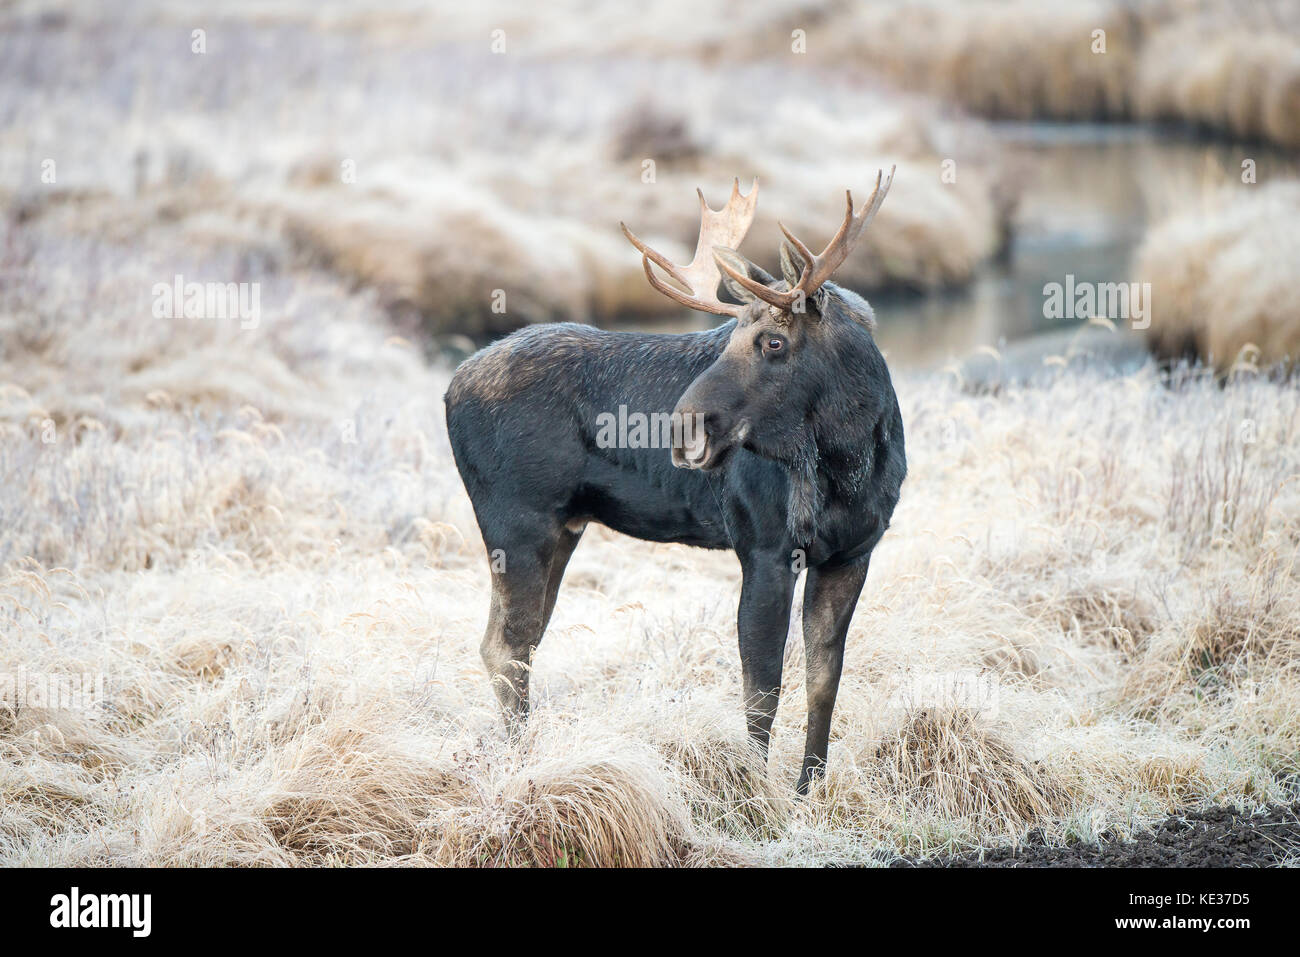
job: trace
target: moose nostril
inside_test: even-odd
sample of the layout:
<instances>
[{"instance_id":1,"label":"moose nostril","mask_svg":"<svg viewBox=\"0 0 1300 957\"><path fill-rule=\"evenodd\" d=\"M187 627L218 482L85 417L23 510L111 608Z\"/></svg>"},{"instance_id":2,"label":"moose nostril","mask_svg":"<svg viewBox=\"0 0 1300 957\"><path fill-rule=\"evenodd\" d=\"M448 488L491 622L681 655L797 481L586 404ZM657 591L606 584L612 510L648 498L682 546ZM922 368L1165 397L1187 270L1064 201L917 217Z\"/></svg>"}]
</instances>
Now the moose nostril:
<instances>
[{"instance_id":1,"label":"moose nostril","mask_svg":"<svg viewBox=\"0 0 1300 957\"><path fill-rule=\"evenodd\" d=\"M702 417L702 423L705 430L708 434L718 436L725 434L728 430L729 424L729 417L720 412L713 411L705 413Z\"/></svg>"}]
</instances>

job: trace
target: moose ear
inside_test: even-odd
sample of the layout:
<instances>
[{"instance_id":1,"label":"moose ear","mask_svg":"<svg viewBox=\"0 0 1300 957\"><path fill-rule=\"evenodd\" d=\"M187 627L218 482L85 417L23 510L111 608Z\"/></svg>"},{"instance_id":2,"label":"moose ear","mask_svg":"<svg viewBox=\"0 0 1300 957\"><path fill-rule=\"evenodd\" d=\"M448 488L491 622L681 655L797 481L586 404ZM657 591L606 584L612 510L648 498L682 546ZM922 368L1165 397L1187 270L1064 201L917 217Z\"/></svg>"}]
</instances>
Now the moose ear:
<instances>
[{"instance_id":1,"label":"moose ear","mask_svg":"<svg viewBox=\"0 0 1300 957\"><path fill-rule=\"evenodd\" d=\"M805 264L804 258L794 246L786 239L780 246L780 264L784 280L788 283L791 289L795 288L802 274Z\"/></svg>"},{"instance_id":2,"label":"moose ear","mask_svg":"<svg viewBox=\"0 0 1300 957\"><path fill-rule=\"evenodd\" d=\"M728 265L731 269L765 285L769 285L775 281L773 276L749 261L735 250L726 247L714 246L715 259ZM721 285L731 299L743 305L756 300L756 296L724 271L720 270Z\"/></svg>"}]
</instances>

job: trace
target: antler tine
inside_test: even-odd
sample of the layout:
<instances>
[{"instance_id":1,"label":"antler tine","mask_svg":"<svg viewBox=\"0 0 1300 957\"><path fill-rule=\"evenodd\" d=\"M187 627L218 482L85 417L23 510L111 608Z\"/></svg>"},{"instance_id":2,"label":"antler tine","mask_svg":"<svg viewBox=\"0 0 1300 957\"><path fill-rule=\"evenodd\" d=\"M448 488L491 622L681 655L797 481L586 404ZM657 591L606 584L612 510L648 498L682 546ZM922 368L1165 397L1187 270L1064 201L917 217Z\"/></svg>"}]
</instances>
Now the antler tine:
<instances>
[{"instance_id":1,"label":"antler tine","mask_svg":"<svg viewBox=\"0 0 1300 957\"><path fill-rule=\"evenodd\" d=\"M851 192L846 191L847 207L845 221L837 235L823 252L813 277L824 282L847 257L852 250L861 234L877 213L892 182L895 166L891 170L888 182L883 180L883 171L879 171L873 192L859 216L854 217Z\"/></svg>"},{"instance_id":2,"label":"antler tine","mask_svg":"<svg viewBox=\"0 0 1300 957\"><path fill-rule=\"evenodd\" d=\"M648 280L655 289L669 298L687 307L714 314L735 316L740 308L717 301L709 301L688 296L664 282L652 272L649 256L643 256L643 267ZM676 273L671 268L669 272Z\"/></svg>"},{"instance_id":3,"label":"antler tine","mask_svg":"<svg viewBox=\"0 0 1300 957\"><path fill-rule=\"evenodd\" d=\"M738 316L745 306L723 303L717 297L717 288L721 275L712 253L714 246L738 247L749 229L756 210L758 181L755 177L749 194L742 194L736 177L728 202L721 210L712 210L708 205L701 190L697 189L700 205L700 229L695 254L690 264L683 266L675 264L637 238L624 223L619 223L626 237L643 254L643 267L652 286L658 291L679 303L695 309L719 315ZM688 290L688 294L675 289L656 276L650 266L652 261Z\"/></svg>"},{"instance_id":4,"label":"antler tine","mask_svg":"<svg viewBox=\"0 0 1300 957\"><path fill-rule=\"evenodd\" d=\"M673 278L684 285L689 285L686 279L680 272L678 267L657 251L650 247L633 234L626 224L620 221L620 228L628 239L643 255L643 259L649 258L668 273Z\"/></svg>"},{"instance_id":5,"label":"antler tine","mask_svg":"<svg viewBox=\"0 0 1300 957\"><path fill-rule=\"evenodd\" d=\"M816 255L783 225L779 224L782 231L804 260L804 266L799 279L792 291L784 292L764 288L765 295L750 286L745 286L766 301L783 309L791 308L802 293L806 297L813 295L831 276L847 258L864 230L877 213L891 185L896 166L892 166L887 180L879 170L873 193L860 213L855 216L851 191L846 190L846 213L840 228L821 253Z\"/></svg>"}]
</instances>

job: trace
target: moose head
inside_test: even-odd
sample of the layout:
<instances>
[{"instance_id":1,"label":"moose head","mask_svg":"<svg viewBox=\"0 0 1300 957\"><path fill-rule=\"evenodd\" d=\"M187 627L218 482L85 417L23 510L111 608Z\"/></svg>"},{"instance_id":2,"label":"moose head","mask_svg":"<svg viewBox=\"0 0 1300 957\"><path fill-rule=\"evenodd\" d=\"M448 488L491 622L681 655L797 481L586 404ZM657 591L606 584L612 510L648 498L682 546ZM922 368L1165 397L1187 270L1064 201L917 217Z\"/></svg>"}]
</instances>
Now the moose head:
<instances>
[{"instance_id":1,"label":"moose head","mask_svg":"<svg viewBox=\"0 0 1300 957\"><path fill-rule=\"evenodd\" d=\"M839 230L818 255L781 224L785 239L780 248L781 279L771 275L736 251L752 223L757 203L757 180L747 195L740 193L738 180L723 210L711 210L700 191L701 223L695 255L689 266L676 265L638 238L622 223L624 234L642 254L645 273L652 286L668 298L694 309L735 318L735 327L720 357L684 391L674 411L683 420L702 422L703 435L673 448L673 463L680 468L714 470L739 446L802 471L810 454L808 420L831 391L827 384L854 370L842 368L855 354L843 341L874 325L870 307L861 297L830 282L882 204L893 180L893 167L888 177L879 172L873 193L864 207L855 213L851 192L846 192L847 210ZM651 269L652 262L687 289L686 293L666 283ZM720 285L734 302L723 302L718 294Z\"/></svg>"}]
</instances>

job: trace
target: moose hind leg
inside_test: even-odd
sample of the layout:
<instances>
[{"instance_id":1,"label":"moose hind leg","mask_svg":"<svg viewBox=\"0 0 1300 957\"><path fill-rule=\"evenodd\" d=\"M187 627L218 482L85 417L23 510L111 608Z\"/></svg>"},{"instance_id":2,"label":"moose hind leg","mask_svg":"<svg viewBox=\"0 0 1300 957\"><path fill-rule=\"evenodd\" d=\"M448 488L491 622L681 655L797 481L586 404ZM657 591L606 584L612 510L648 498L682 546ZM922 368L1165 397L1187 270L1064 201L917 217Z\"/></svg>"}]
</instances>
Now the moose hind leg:
<instances>
[{"instance_id":1,"label":"moose hind leg","mask_svg":"<svg viewBox=\"0 0 1300 957\"><path fill-rule=\"evenodd\" d=\"M529 676L533 655L541 639L554 599L551 587L553 564L561 545L558 533L544 536L510 537L508 547L489 548L493 574L491 604L486 632L480 650L494 690L502 708L508 731L517 732L529 713Z\"/></svg>"}]
</instances>

